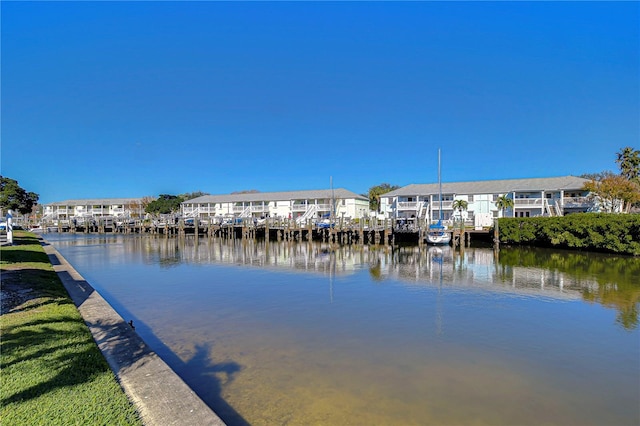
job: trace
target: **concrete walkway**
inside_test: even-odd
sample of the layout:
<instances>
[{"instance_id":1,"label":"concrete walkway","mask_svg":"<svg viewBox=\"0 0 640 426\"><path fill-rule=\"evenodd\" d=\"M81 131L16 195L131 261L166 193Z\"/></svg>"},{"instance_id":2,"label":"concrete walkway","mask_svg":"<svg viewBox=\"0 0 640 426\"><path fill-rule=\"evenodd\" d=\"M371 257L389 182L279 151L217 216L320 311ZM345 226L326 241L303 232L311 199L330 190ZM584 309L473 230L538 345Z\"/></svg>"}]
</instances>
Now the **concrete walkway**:
<instances>
[{"instance_id":1,"label":"concrete walkway","mask_svg":"<svg viewBox=\"0 0 640 426\"><path fill-rule=\"evenodd\" d=\"M182 425L187 426L214 425L218 426L224 423L184 382L157 354L150 349L140 337L66 260L56 249L45 241L41 240L44 249L57 273L90 330L96 342L124 390L140 414L144 425L151 426Z\"/></svg>"}]
</instances>

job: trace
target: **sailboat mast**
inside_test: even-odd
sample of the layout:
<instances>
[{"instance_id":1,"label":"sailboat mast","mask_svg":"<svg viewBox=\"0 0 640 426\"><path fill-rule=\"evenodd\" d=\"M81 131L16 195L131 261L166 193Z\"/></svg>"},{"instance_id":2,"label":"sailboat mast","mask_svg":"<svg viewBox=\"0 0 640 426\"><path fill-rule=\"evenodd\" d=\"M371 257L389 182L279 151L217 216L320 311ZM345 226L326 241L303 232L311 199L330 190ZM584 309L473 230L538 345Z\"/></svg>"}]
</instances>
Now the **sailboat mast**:
<instances>
[{"instance_id":1,"label":"sailboat mast","mask_svg":"<svg viewBox=\"0 0 640 426\"><path fill-rule=\"evenodd\" d=\"M439 220L442 221L442 193L441 172L441 151L439 147L438 154L438 171L439 191Z\"/></svg>"},{"instance_id":2,"label":"sailboat mast","mask_svg":"<svg viewBox=\"0 0 640 426\"><path fill-rule=\"evenodd\" d=\"M330 209L331 207L330 214L330 219L332 223L335 216L335 203L333 185L333 180L331 175L330 178L331 198L331 204Z\"/></svg>"}]
</instances>

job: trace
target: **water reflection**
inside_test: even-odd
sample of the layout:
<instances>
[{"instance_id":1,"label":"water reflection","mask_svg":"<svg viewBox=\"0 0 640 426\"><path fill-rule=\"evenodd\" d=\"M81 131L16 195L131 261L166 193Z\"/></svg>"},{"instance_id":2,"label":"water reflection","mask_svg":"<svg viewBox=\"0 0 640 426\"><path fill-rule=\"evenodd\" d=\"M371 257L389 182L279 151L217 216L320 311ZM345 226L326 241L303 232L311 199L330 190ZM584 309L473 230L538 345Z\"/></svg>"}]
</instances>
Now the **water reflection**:
<instances>
[{"instance_id":1,"label":"water reflection","mask_svg":"<svg viewBox=\"0 0 640 426\"><path fill-rule=\"evenodd\" d=\"M526 248L506 248L498 252L488 248L469 248L454 251L451 247L417 246L344 246L314 242L308 243L196 238L130 237L124 245L121 236L104 236L89 238L66 237L67 243L78 246L107 246L109 255L121 254L131 256L142 253L144 263L169 268L185 264L225 264L249 266L275 270L317 273L333 278L367 268L373 282L396 280L412 285L460 287L475 290L510 293L530 297L565 299L580 299L618 310L617 324L628 330L637 328L639 323L640 287L640 263L634 258L602 254ZM330 297L333 298L333 284L330 280Z\"/></svg>"},{"instance_id":2,"label":"water reflection","mask_svg":"<svg viewBox=\"0 0 640 426\"><path fill-rule=\"evenodd\" d=\"M559 276L559 279L570 278L586 301L600 303L607 307L617 309L619 313L617 321L624 329L635 329L639 324L638 307L640 303L640 263L636 258L595 253L580 253L522 248L515 250L509 250L501 252L499 262L504 271L504 275L512 274L514 270L525 268L532 268L543 271L551 271Z\"/></svg>"},{"instance_id":3,"label":"water reflection","mask_svg":"<svg viewBox=\"0 0 640 426\"><path fill-rule=\"evenodd\" d=\"M229 425L314 424L638 424L639 336L637 328L638 282L636 260L611 256L541 250L468 248L461 252L448 248L418 247L333 246L329 244L135 236L106 237L59 235L53 243L126 319L134 319L137 331Z\"/></svg>"}]
</instances>

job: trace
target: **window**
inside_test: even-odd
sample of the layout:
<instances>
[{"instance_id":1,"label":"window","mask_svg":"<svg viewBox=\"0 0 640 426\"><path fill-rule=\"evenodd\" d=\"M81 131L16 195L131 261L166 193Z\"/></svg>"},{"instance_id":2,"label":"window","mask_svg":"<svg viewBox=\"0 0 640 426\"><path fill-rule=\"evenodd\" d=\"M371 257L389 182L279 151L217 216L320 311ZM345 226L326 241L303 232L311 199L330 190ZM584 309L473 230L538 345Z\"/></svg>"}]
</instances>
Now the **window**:
<instances>
[{"instance_id":1,"label":"window","mask_svg":"<svg viewBox=\"0 0 640 426\"><path fill-rule=\"evenodd\" d=\"M494 202L498 200L499 196L499 194L493 194L492 198L492 202L493 200Z\"/></svg>"},{"instance_id":2,"label":"window","mask_svg":"<svg viewBox=\"0 0 640 426\"><path fill-rule=\"evenodd\" d=\"M468 202L472 202L474 201L474 197L473 195L469 195L468 198Z\"/></svg>"}]
</instances>

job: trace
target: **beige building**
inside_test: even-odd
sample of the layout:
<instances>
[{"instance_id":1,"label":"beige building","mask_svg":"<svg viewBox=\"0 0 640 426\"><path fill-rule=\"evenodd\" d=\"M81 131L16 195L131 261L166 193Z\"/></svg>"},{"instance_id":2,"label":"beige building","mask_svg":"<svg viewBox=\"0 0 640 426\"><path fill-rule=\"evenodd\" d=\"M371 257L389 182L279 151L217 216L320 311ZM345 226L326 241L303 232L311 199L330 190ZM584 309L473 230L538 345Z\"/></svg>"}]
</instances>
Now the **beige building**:
<instances>
[{"instance_id":1,"label":"beige building","mask_svg":"<svg viewBox=\"0 0 640 426\"><path fill-rule=\"evenodd\" d=\"M369 215L369 200L365 197L341 188L337 189L311 190L280 192L267 192L215 195L207 195L183 202L181 208L183 217L214 218L251 218L278 217L295 219L300 222L310 219L315 219L328 216L333 212L335 217L358 218Z\"/></svg>"},{"instance_id":2,"label":"beige building","mask_svg":"<svg viewBox=\"0 0 640 426\"><path fill-rule=\"evenodd\" d=\"M46 221L68 220L84 218L114 217L139 218L144 217L144 210L142 198L110 198L106 199L85 199L69 200L51 203L44 206L43 220Z\"/></svg>"}]
</instances>

